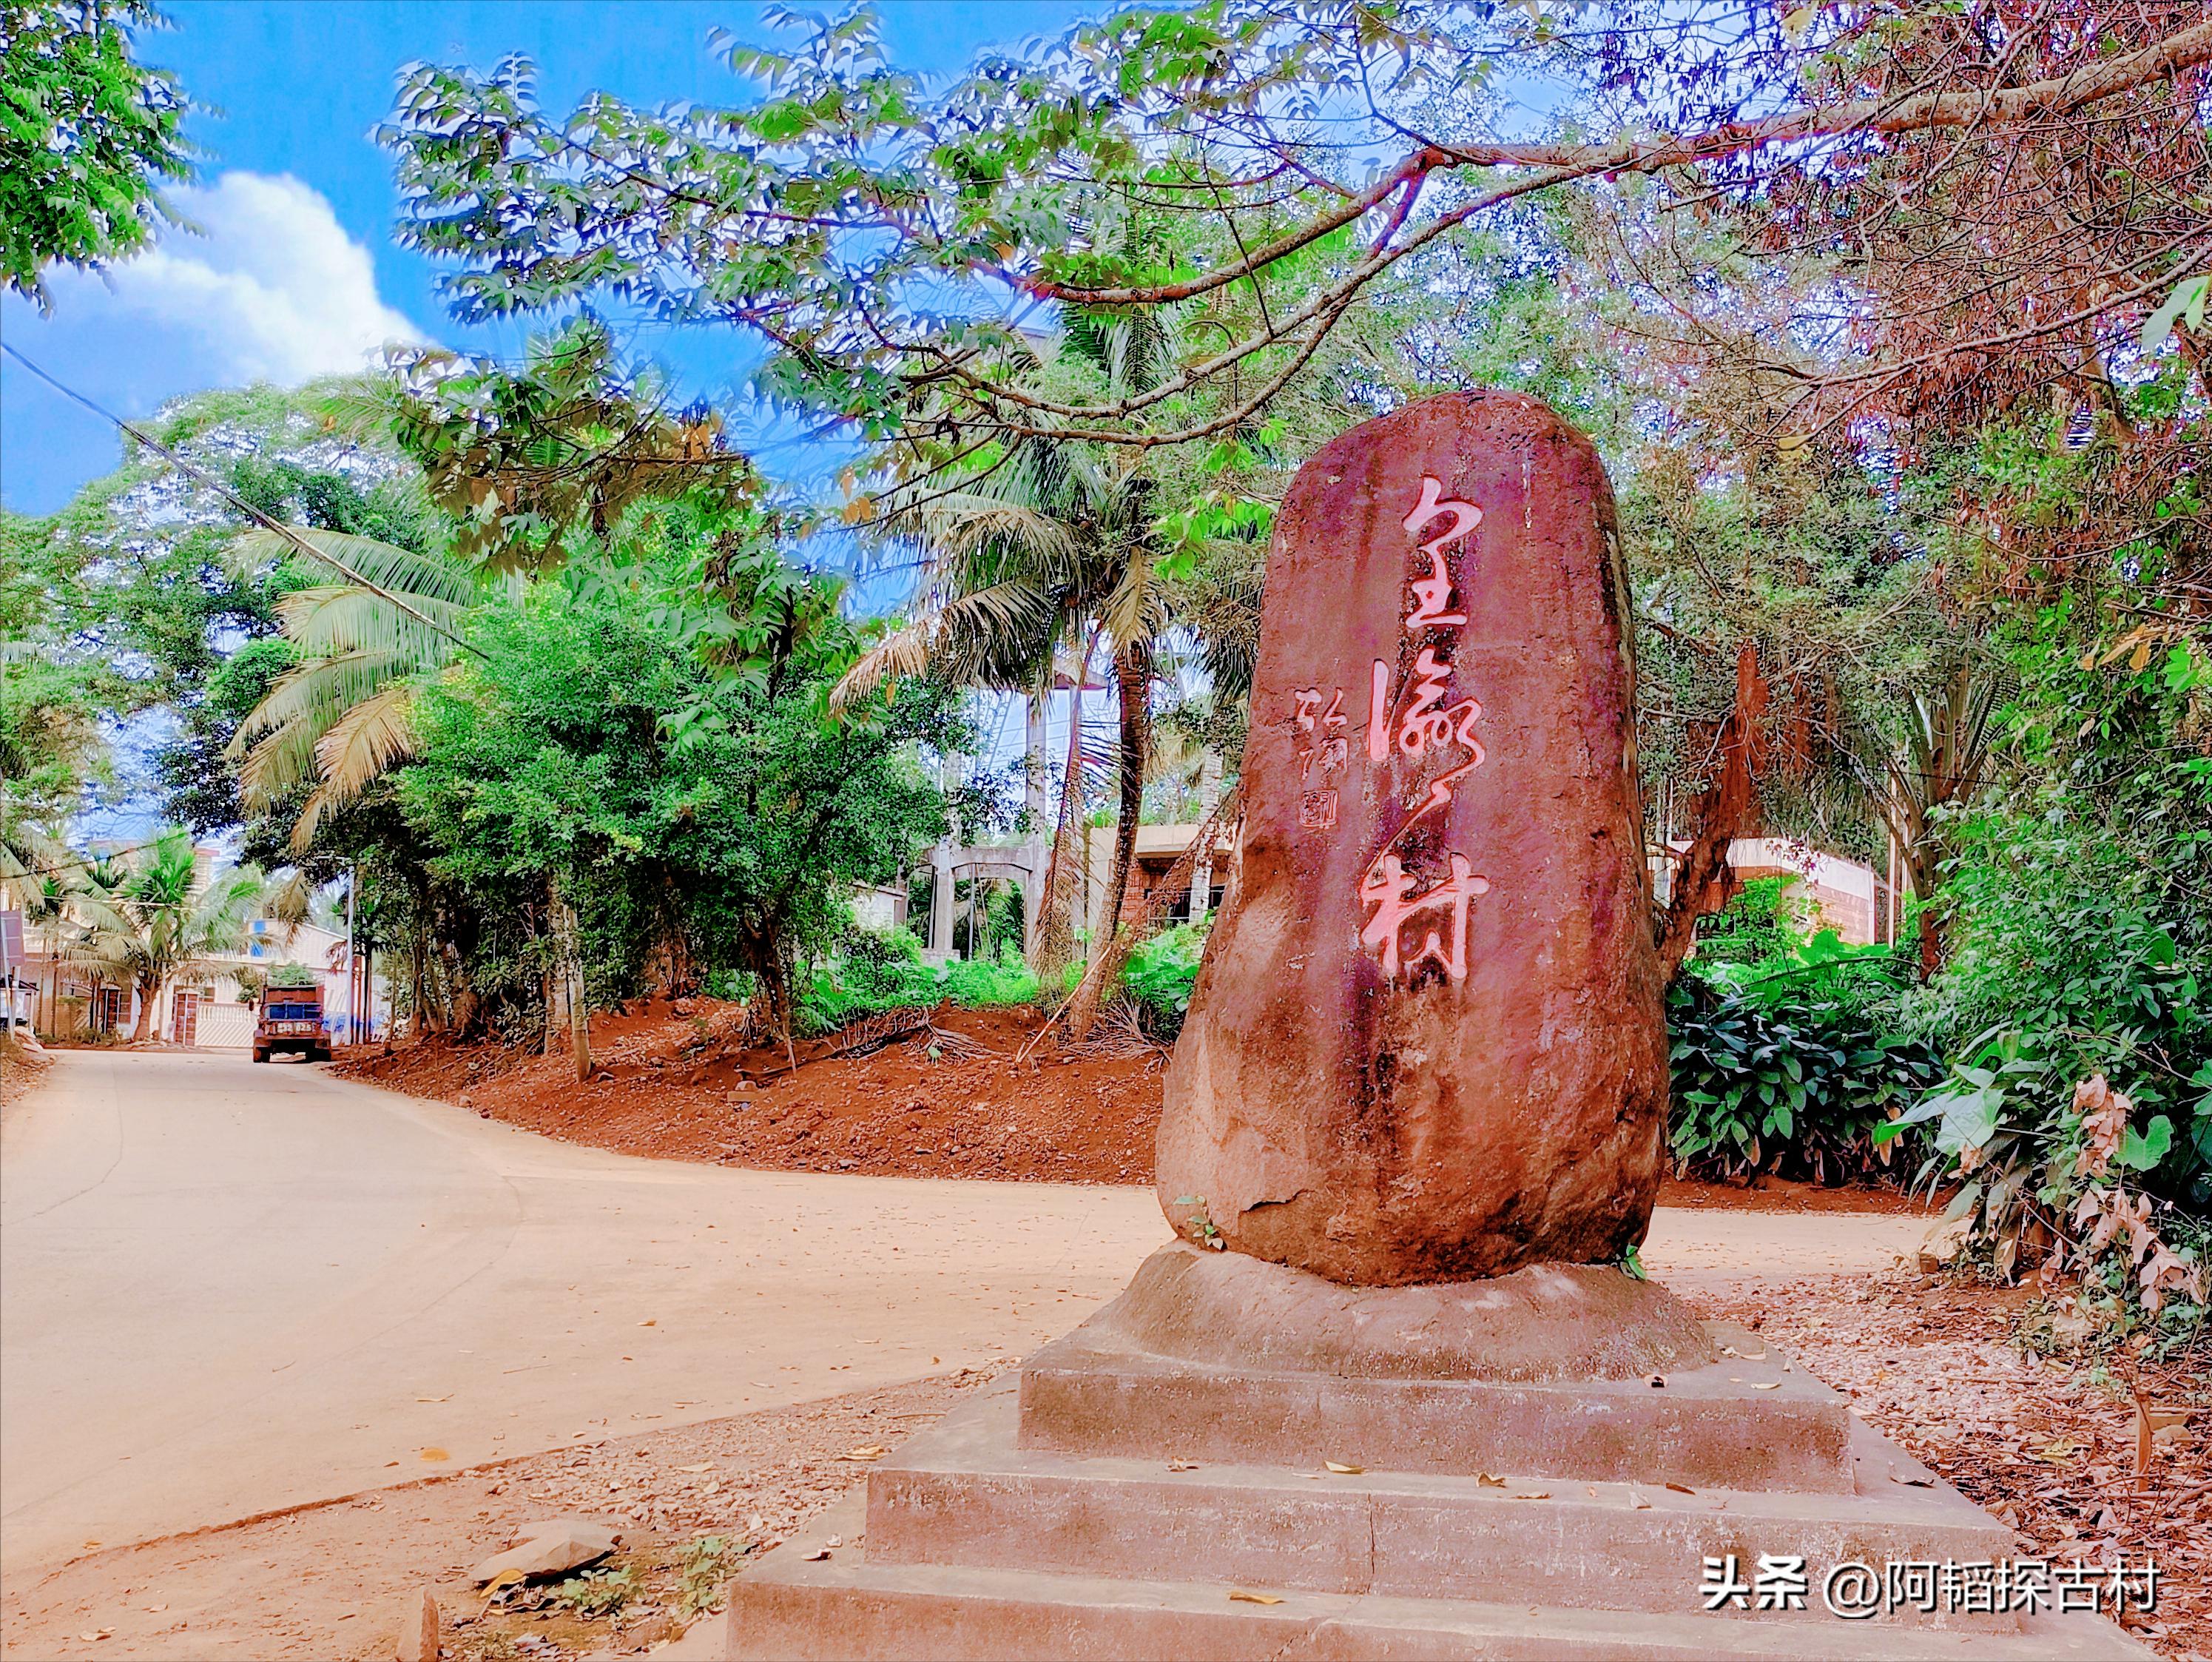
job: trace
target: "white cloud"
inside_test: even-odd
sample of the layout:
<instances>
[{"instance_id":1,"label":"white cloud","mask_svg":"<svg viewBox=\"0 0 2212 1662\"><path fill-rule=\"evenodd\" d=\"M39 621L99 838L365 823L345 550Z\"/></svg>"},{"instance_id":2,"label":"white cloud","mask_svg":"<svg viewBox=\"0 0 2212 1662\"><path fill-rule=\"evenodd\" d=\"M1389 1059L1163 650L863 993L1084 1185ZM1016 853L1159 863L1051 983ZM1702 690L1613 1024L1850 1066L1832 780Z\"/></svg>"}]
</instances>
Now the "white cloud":
<instances>
[{"instance_id":1,"label":"white cloud","mask_svg":"<svg viewBox=\"0 0 2212 1662\"><path fill-rule=\"evenodd\" d=\"M347 234L324 196L295 178L231 170L207 187L173 192L174 205L204 235L169 229L154 248L99 277L55 280L57 311L91 321L96 314L140 320L196 338L220 382L241 383L261 379L292 385L321 374L359 369L387 342L424 340L423 332L379 298L369 250Z\"/></svg>"}]
</instances>

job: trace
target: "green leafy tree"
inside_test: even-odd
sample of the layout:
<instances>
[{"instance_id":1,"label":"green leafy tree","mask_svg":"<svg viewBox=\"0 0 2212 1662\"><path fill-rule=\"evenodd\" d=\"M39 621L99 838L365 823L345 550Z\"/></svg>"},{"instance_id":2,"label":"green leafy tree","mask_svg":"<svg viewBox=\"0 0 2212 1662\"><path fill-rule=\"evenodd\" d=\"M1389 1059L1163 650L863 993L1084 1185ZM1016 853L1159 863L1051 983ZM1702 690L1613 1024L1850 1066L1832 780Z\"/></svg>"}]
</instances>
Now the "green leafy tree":
<instances>
[{"instance_id":1,"label":"green leafy tree","mask_svg":"<svg viewBox=\"0 0 2212 1662\"><path fill-rule=\"evenodd\" d=\"M158 194L161 181L189 179L191 161L179 128L187 101L172 76L135 61L136 35L159 24L159 15L146 0L0 0L0 283L46 307L45 271L53 264L92 270L139 250L170 213Z\"/></svg>"},{"instance_id":2,"label":"green leafy tree","mask_svg":"<svg viewBox=\"0 0 2212 1662\"><path fill-rule=\"evenodd\" d=\"M911 746L958 735L949 692L915 680L890 699L830 718L826 697L860 644L830 585L763 565L724 612L751 648L722 673L702 675L691 611L699 605L678 556L668 587L610 581L604 572L575 569L477 618L471 635L485 653L422 686L414 713L418 758L396 776L401 802L434 873L460 886L482 909L550 908L549 885L580 920L591 995L600 1002L639 991L655 964L682 965L678 980L732 971L750 978L771 1021L788 1030L801 953L825 950L844 927L849 885L891 880L915 849L944 833L943 799L914 764ZM544 973L544 949L524 943L483 964L483 994L526 1001Z\"/></svg>"},{"instance_id":3,"label":"green leafy tree","mask_svg":"<svg viewBox=\"0 0 2212 1662\"><path fill-rule=\"evenodd\" d=\"M551 310L611 290L668 317L755 329L774 345L773 381L879 437L927 417L951 438L1078 438L1149 446L1226 435L1265 415L1376 281L1395 265L1524 197L1624 177L1661 176L1680 197L1826 204L1827 157L1876 154L1931 186L1997 176L2024 140L2094 142L2100 109L2130 108L2145 163L2193 165L2202 152L2199 67L2212 56L2212 29L2190 0L2103 12L2096 31L2027 30L1999 49L1963 14L1896 27L1881 12L1748 13L1725 0L1632 3L1569 22L1545 6L1355 5L1332 0L1206 0L1187 8L1133 8L1073 30L1053 52L991 57L941 90L890 64L872 14L794 20L791 50L725 45L757 95L738 108L633 108L599 93L564 119L537 107L533 65L510 57L488 74L427 64L409 73L392 127L410 245L453 262L456 304L465 317ZM1243 289L1259 299L1278 268L1336 240L1342 257L1311 295L1267 305L1151 389L1063 396L1028 387L1027 301L1103 307L1189 305ZM1589 88L1589 137L1509 136L1501 82L1537 70ZM1098 235L1099 202L1111 197L1200 224L1203 234L1163 247ZM2115 280L2100 311L2144 310L2140 285ZM2013 269L2033 274L2052 263L2028 244L2005 249ZM2108 253L2117 275L2135 250Z\"/></svg>"}]
</instances>

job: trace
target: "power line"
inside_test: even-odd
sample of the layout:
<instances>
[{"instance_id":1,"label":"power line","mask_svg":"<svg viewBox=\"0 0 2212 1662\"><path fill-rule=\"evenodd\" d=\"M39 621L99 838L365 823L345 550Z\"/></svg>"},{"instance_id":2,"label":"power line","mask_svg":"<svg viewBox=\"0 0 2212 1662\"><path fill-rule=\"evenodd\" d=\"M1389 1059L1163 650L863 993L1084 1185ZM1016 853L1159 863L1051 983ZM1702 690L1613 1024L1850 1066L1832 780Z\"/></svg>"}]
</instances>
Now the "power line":
<instances>
[{"instance_id":1,"label":"power line","mask_svg":"<svg viewBox=\"0 0 2212 1662\"><path fill-rule=\"evenodd\" d=\"M40 380L76 404L107 421L132 439L213 492L234 508L306 556L331 567L353 584L373 594L461 649L488 660L489 654L432 618L401 596L377 584L334 555L315 546L295 531L246 501L205 471L43 369L12 344L0 341L0 349Z\"/></svg>"}]
</instances>

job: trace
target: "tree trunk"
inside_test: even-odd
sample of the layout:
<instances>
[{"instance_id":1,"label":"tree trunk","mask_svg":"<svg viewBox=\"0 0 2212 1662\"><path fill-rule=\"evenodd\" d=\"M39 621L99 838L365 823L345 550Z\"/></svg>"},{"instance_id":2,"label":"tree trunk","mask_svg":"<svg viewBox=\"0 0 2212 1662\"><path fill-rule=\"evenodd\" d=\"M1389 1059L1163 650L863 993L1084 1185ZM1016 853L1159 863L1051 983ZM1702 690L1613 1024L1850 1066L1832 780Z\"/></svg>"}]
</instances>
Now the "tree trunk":
<instances>
[{"instance_id":1,"label":"tree trunk","mask_svg":"<svg viewBox=\"0 0 2212 1662\"><path fill-rule=\"evenodd\" d=\"M443 1032L444 1025L434 987L432 944L427 931L418 932L412 945L413 995L417 1037Z\"/></svg>"},{"instance_id":2,"label":"tree trunk","mask_svg":"<svg viewBox=\"0 0 2212 1662\"><path fill-rule=\"evenodd\" d=\"M1938 922L1932 908L1923 904L1917 918L1920 960L1923 976L1931 978L1942 969L1945 954L1945 946Z\"/></svg>"},{"instance_id":3,"label":"tree trunk","mask_svg":"<svg viewBox=\"0 0 2212 1662\"><path fill-rule=\"evenodd\" d=\"M1126 643L1115 654L1115 671L1120 710L1119 798L1115 847L1107 884L1108 911L1091 955L1091 965L1068 1009L1069 1035L1079 1042L1089 1035L1106 982L1101 968L1121 933L1121 923L1133 871L1149 734L1150 652L1146 643Z\"/></svg>"},{"instance_id":4,"label":"tree trunk","mask_svg":"<svg viewBox=\"0 0 2212 1662\"><path fill-rule=\"evenodd\" d=\"M1149 902L1127 928L1118 928L1108 937L1066 1008L1071 1037L1079 1041L1093 1026L1106 989L1117 983L1135 946L1147 936L1172 907L1180 888L1188 885L1200 860L1210 858L1222 825L1233 822L1241 811L1241 782L1226 793L1201 824L1190 845L1176 861Z\"/></svg>"},{"instance_id":5,"label":"tree trunk","mask_svg":"<svg viewBox=\"0 0 2212 1662\"><path fill-rule=\"evenodd\" d=\"M1757 808L1756 772L1759 740L1759 721L1766 701L1766 686L1758 670L1755 645L1747 642L1740 650L1735 703L1717 734L1721 768L1689 806L1690 846L1674 875L1669 904L1659 917L1655 934L1665 981L1671 985L1694 943L1697 920L1722 910L1729 891L1728 855L1732 841L1752 830Z\"/></svg>"},{"instance_id":6,"label":"tree trunk","mask_svg":"<svg viewBox=\"0 0 2212 1662\"><path fill-rule=\"evenodd\" d=\"M144 1042L151 1034L155 1008L161 984L158 980L149 985L142 980L137 985L139 1006L131 1042L134 1044Z\"/></svg>"},{"instance_id":7,"label":"tree trunk","mask_svg":"<svg viewBox=\"0 0 2212 1662\"><path fill-rule=\"evenodd\" d=\"M1085 754L1081 700L1097 636L1095 630L1086 636L1070 698L1070 728L1062 791L1041 902L1042 912L1033 968L1042 982L1050 984L1074 959L1074 915L1088 875L1079 862L1081 781Z\"/></svg>"},{"instance_id":8,"label":"tree trunk","mask_svg":"<svg viewBox=\"0 0 2212 1662\"><path fill-rule=\"evenodd\" d=\"M587 1080L592 1070L588 1030L588 1004L580 956L580 924L573 909L561 898L556 886L549 880L549 905L566 993L571 1053L578 1081Z\"/></svg>"}]
</instances>

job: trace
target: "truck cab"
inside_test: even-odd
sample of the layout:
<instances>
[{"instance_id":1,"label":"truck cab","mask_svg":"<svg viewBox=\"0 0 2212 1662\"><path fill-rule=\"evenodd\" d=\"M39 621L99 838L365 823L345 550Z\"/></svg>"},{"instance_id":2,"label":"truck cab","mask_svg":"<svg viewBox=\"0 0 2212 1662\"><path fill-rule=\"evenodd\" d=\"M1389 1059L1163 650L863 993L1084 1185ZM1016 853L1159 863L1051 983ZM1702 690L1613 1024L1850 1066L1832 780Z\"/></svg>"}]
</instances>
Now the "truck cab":
<instances>
[{"instance_id":1,"label":"truck cab","mask_svg":"<svg viewBox=\"0 0 2212 1662\"><path fill-rule=\"evenodd\" d=\"M332 1054L323 1025L323 993L319 985L302 987L264 987L260 995L252 1040L252 1060L258 1063L268 1062L273 1054L289 1052L302 1055L310 1062L328 1061Z\"/></svg>"}]
</instances>

